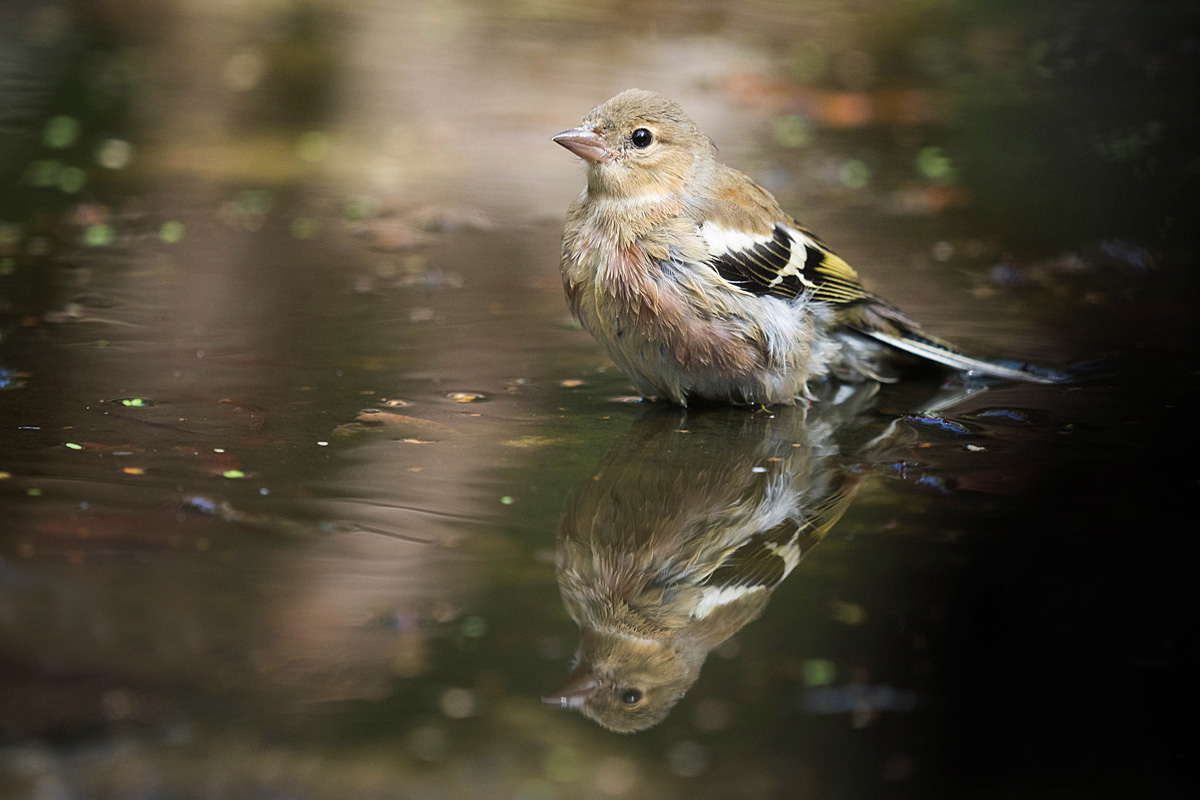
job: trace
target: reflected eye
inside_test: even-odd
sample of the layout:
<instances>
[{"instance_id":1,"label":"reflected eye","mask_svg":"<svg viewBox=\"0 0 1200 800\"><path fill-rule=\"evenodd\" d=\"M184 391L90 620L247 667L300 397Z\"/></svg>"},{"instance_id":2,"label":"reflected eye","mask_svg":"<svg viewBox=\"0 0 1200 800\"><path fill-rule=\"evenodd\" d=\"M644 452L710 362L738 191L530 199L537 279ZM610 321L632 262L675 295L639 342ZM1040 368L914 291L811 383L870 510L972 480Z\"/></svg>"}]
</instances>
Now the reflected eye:
<instances>
[{"instance_id":1,"label":"reflected eye","mask_svg":"<svg viewBox=\"0 0 1200 800\"><path fill-rule=\"evenodd\" d=\"M651 131L645 128L637 128L631 135L631 141L634 146L638 148L647 148L653 141L653 135Z\"/></svg>"},{"instance_id":2,"label":"reflected eye","mask_svg":"<svg viewBox=\"0 0 1200 800\"><path fill-rule=\"evenodd\" d=\"M637 689L628 689L622 693L621 698L624 703L631 705L635 704L641 700L643 696L642 691Z\"/></svg>"}]
</instances>

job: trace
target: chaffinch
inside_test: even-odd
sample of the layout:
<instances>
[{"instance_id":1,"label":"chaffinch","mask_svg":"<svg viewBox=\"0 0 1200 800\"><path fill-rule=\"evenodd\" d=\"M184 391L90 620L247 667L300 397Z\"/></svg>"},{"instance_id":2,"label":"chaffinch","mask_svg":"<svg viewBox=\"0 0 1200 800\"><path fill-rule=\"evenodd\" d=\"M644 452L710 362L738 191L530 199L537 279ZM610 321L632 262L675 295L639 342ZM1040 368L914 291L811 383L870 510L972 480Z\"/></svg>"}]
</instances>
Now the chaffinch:
<instances>
[{"instance_id":1,"label":"chaffinch","mask_svg":"<svg viewBox=\"0 0 1200 800\"><path fill-rule=\"evenodd\" d=\"M562 248L561 270L570 311L624 370L642 396L686 405L690 397L735 403L790 404L809 395L809 384L831 374L844 379L882 379L881 363L890 349L902 350L955 369L999 378L1043 382L1056 380L1051 374L980 360L923 331L918 324L863 286L856 272L817 237L783 212L773 196L745 175L716 161L714 144L675 103L655 93L631 88L590 111L579 127L558 134L552 139L587 162L587 186L567 212Z\"/></svg>"},{"instance_id":2,"label":"chaffinch","mask_svg":"<svg viewBox=\"0 0 1200 800\"><path fill-rule=\"evenodd\" d=\"M834 437L853 402L830 402L809 409L781 409L772 417L718 409L690 415L683 431L679 415L652 408L615 446L567 502L557 535L556 570L562 601L581 634L573 672L565 685L543 698L545 702L577 710L612 731L633 732L659 724L695 682L708 653L762 613L772 593L847 509L860 482L859 472L840 463ZM869 396L874 385L863 384L856 393Z\"/></svg>"}]
</instances>

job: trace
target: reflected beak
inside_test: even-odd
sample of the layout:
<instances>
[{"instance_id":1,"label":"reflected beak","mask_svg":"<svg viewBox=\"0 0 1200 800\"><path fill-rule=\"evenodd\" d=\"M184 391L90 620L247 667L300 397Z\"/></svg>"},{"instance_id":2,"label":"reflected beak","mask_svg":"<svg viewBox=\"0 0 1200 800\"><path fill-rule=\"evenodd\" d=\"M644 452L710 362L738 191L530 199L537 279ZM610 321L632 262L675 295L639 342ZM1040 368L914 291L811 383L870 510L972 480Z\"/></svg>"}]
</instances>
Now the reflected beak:
<instances>
[{"instance_id":1,"label":"reflected beak","mask_svg":"<svg viewBox=\"0 0 1200 800\"><path fill-rule=\"evenodd\" d=\"M589 127L579 127L558 134L552 137L552 141L556 142L584 160L593 163L609 160L613 155L605 146L603 138Z\"/></svg>"},{"instance_id":2,"label":"reflected beak","mask_svg":"<svg viewBox=\"0 0 1200 800\"><path fill-rule=\"evenodd\" d=\"M604 681L585 665L580 665L571 675L565 684L542 698L543 703L558 705L566 709L577 709L581 708L586 699L590 696L599 688L604 685Z\"/></svg>"}]
</instances>

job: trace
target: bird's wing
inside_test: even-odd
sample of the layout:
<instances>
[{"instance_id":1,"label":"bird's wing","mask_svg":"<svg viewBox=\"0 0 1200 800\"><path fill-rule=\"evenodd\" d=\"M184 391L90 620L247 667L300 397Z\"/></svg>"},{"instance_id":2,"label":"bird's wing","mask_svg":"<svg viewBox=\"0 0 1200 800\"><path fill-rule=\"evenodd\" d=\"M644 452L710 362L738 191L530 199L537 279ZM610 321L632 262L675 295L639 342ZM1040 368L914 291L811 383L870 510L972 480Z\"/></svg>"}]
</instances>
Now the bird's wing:
<instances>
[{"instance_id":1,"label":"bird's wing","mask_svg":"<svg viewBox=\"0 0 1200 800\"><path fill-rule=\"evenodd\" d=\"M701 618L732 604L752 593L773 590L844 514L857 491L861 476L858 472L849 472L831 492L816 502L800 520L789 519L765 531L757 533L729 552L707 578L700 583L701 593L691 617Z\"/></svg>"},{"instance_id":2,"label":"bird's wing","mask_svg":"<svg viewBox=\"0 0 1200 800\"><path fill-rule=\"evenodd\" d=\"M755 295L767 295L790 300L806 294L813 299L840 305L853 304L876 300L863 286L856 272L809 231L787 219L775 222L765 231L752 232L725 224L719 218L700 221L699 231L708 252L708 263L720 277L737 289Z\"/></svg>"},{"instance_id":3,"label":"bird's wing","mask_svg":"<svg viewBox=\"0 0 1200 800\"><path fill-rule=\"evenodd\" d=\"M834 304L853 304L874 298L864 288L856 272L813 234L782 211L773 196L742 173L721 166L709 195L696 207L695 220L706 251L706 261L731 287L755 295L794 299L803 295Z\"/></svg>"},{"instance_id":4,"label":"bird's wing","mask_svg":"<svg viewBox=\"0 0 1200 800\"><path fill-rule=\"evenodd\" d=\"M1024 365L1012 366L974 358L950 343L924 332L919 325L886 301L866 289L855 270L811 232L782 212L773 197L743 174L726 169L718 176L712 198L700 207L695 220L707 254L706 262L731 289L757 295L793 300L801 296L833 306L837 327L958 370L980 373L994 377L1044 383L1062 382L1068 376Z\"/></svg>"},{"instance_id":5,"label":"bird's wing","mask_svg":"<svg viewBox=\"0 0 1200 800\"><path fill-rule=\"evenodd\" d=\"M718 591L729 589L773 588L784 578L799 559L799 548L795 545L799 528L798 522L789 519L769 530L756 534L728 554L704 582L705 586Z\"/></svg>"}]
</instances>

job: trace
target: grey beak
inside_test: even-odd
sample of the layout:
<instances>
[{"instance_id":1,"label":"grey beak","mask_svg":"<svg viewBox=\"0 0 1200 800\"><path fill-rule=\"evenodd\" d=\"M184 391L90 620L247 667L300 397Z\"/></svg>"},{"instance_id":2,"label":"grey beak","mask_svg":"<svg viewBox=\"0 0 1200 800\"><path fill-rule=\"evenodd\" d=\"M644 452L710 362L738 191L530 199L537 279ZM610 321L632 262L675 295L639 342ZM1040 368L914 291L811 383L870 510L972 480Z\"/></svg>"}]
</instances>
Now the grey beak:
<instances>
[{"instance_id":1,"label":"grey beak","mask_svg":"<svg viewBox=\"0 0 1200 800\"><path fill-rule=\"evenodd\" d=\"M604 685L604 681L589 668L585 665L581 665L569 676L568 681L556 690L549 693L542 698L543 702L569 709L579 709L588 697Z\"/></svg>"},{"instance_id":2,"label":"grey beak","mask_svg":"<svg viewBox=\"0 0 1200 800\"><path fill-rule=\"evenodd\" d=\"M604 138L589 127L579 127L570 130L564 131L552 137L552 141L556 142L587 162L594 163L608 160L613 154L605 147Z\"/></svg>"}]
</instances>

